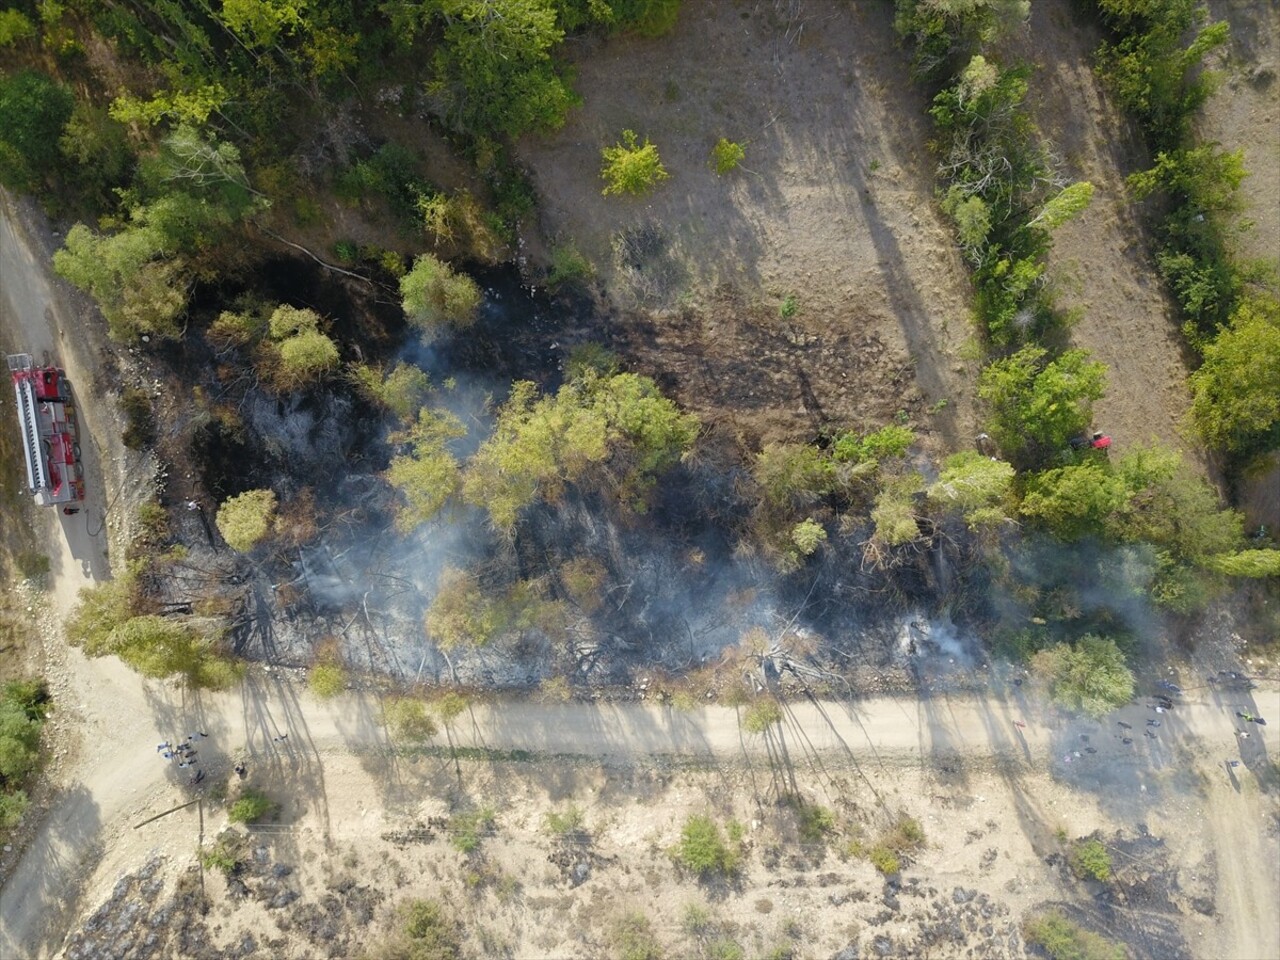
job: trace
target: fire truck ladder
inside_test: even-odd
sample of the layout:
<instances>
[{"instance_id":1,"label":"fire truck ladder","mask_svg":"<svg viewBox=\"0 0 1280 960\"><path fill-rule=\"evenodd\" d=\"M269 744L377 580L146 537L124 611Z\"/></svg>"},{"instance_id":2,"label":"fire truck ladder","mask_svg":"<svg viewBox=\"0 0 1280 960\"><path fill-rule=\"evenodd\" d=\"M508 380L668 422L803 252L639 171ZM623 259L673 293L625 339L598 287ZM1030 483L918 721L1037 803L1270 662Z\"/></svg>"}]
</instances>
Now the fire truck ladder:
<instances>
[{"instance_id":1,"label":"fire truck ladder","mask_svg":"<svg viewBox=\"0 0 1280 960\"><path fill-rule=\"evenodd\" d=\"M33 492L49 488L49 480L45 472L44 459L41 453L38 413L30 377L16 377L14 381L16 398L22 430L29 488ZM33 359L29 354L8 355L8 366L11 373L28 372L34 369Z\"/></svg>"}]
</instances>

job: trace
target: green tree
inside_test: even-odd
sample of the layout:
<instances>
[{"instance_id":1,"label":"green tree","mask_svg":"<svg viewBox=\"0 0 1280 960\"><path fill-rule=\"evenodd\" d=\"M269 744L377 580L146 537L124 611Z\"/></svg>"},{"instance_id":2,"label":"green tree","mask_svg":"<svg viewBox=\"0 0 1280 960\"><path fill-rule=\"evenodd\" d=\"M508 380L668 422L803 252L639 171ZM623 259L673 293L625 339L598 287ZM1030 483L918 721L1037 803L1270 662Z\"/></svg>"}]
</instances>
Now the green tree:
<instances>
[{"instance_id":1,"label":"green tree","mask_svg":"<svg viewBox=\"0 0 1280 960\"><path fill-rule=\"evenodd\" d=\"M65 125L72 115L74 99L69 91L43 74L28 70L7 76L0 76L0 185L15 191L37 191L51 173L57 169L59 160L58 143Z\"/></svg>"},{"instance_id":2,"label":"green tree","mask_svg":"<svg viewBox=\"0 0 1280 960\"><path fill-rule=\"evenodd\" d=\"M463 954L457 924L437 901L416 899L402 904L397 911L400 927L394 936L375 949L370 955L378 960L462 960Z\"/></svg>"},{"instance_id":3,"label":"green tree","mask_svg":"<svg viewBox=\"0 0 1280 960\"><path fill-rule=\"evenodd\" d=\"M188 279L185 262L175 254L176 246L150 221L146 210L137 210L129 227L114 234L96 234L83 224L76 224L67 233L63 248L55 252L53 262L56 272L92 296L102 311L113 339L128 343L143 335L174 339L180 335L179 318L186 307Z\"/></svg>"},{"instance_id":4,"label":"green tree","mask_svg":"<svg viewBox=\"0 0 1280 960\"><path fill-rule=\"evenodd\" d=\"M806 518L792 528L790 536L791 544L800 557L807 557L813 555L828 539L827 531L819 522L812 518Z\"/></svg>"},{"instance_id":5,"label":"green tree","mask_svg":"<svg viewBox=\"0 0 1280 960\"><path fill-rule=\"evenodd\" d=\"M1209 558L1208 567L1228 576L1254 578L1275 577L1280 576L1280 549L1254 549L1230 553L1218 554Z\"/></svg>"},{"instance_id":6,"label":"green tree","mask_svg":"<svg viewBox=\"0 0 1280 960\"><path fill-rule=\"evenodd\" d=\"M979 383L979 396L987 406L990 419L988 428L995 441L1017 466L1024 467L1038 463L1066 448L1070 440L1086 431L1091 421L1093 403L1104 394L1106 366L1090 359L1086 350L1070 350L1050 361L1046 349L1029 345L1006 358L994 361L983 371Z\"/></svg>"},{"instance_id":7,"label":"green tree","mask_svg":"<svg viewBox=\"0 0 1280 960\"><path fill-rule=\"evenodd\" d=\"M287 392L300 389L335 371L340 365L339 351L333 340L319 330L321 319L313 310L281 304L272 313L268 321L268 332L276 350L269 354L265 370L276 389Z\"/></svg>"},{"instance_id":8,"label":"green tree","mask_svg":"<svg viewBox=\"0 0 1280 960\"><path fill-rule=\"evenodd\" d=\"M1080 710L1094 717L1100 717L1128 702L1134 694L1135 684L1123 653L1112 639L1086 634L1073 644L1062 643L1040 651L1031 659L1032 670L1047 681L1053 698L1073 709Z\"/></svg>"},{"instance_id":9,"label":"green tree","mask_svg":"<svg viewBox=\"0 0 1280 960\"><path fill-rule=\"evenodd\" d=\"M1030 478L1021 506L1022 515L1038 521L1060 539L1072 540L1090 536L1101 537L1114 528L1112 519L1122 512L1129 503L1130 491L1123 478L1116 476L1107 464L1091 459L1079 464L1046 471Z\"/></svg>"},{"instance_id":10,"label":"green tree","mask_svg":"<svg viewBox=\"0 0 1280 960\"><path fill-rule=\"evenodd\" d=\"M1207 442L1230 453L1242 456L1280 446L1280 302L1270 297L1252 297L1241 302L1232 314L1229 325L1205 348L1203 365L1190 376L1194 398L1191 413L1195 427Z\"/></svg>"},{"instance_id":11,"label":"green tree","mask_svg":"<svg viewBox=\"0 0 1280 960\"><path fill-rule=\"evenodd\" d=\"M555 500L569 483L586 483L594 471L600 485L628 506L643 509L645 498L661 473L675 464L692 445L698 430L697 418L683 413L660 393L653 380L626 372L603 377L589 370L562 386L554 397L539 396L532 382L514 383L511 396L499 411L493 433L470 460L464 473L463 494L469 502L485 506L497 527L510 530L523 508L538 498Z\"/></svg>"},{"instance_id":12,"label":"green tree","mask_svg":"<svg viewBox=\"0 0 1280 960\"><path fill-rule=\"evenodd\" d=\"M1015 472L1011 464L984 456L974 451L965 451L947 458L943 463L938 480L927 488L926 495L930 503L946 510L959 510L970 527L977 528L987 526L1004 521L1007 517L1002 505L1007 497Z\"/></svg>"},{"instance_id":13,"label":"green tree","mask_svg":"<svg viewBox=\"0 0 1280 960\"><path fill-rule=\"evenodd\" d=\"M602 164L601 176L607 184L602 192L606 195L630 194L641 195L646 193L670 176L661 163L657 148L647 137L641 145L635 132L629 129L623 131L621 142L602 149Z\"/></svg>"},{"instance_id":14,"label":"green tree","mask_svg":"<svg viewBox=\"0 0 1280 960\"><path fill-rule=\"evenodd\" d=\"M769 698L755 701L747 710L742 719L742 725L744 729L753 734L762 734L775 725L782 722L782 709L776 700Z\"/></svg>"},{"instance_id":15,"label":"green tree","mask_svg":"<svg viewBox=\"0 0 1280 960\"><path fill-rule=\"evenodd\" d=\"M20 11L12 7L0 12L0 47L7 47L34 38L37 34L37 29L30 19Z\"/></svg>"},{"instance_id":16,"label":"green tree","mask_svg":"<svg viewBox=\"0 0 1280 960\"><path fill-rule=\"evenodd\" d=\"M350 378L368 399L387 408L401 421L409 422L417 417L430 391L430 378L423 370L411 364L399 362L388 372L367 364L356 364L351 367Z\"/></svg>"},{"instance_id":17,"label":"green tree","mask_svg":"<svg viewBox=\"0 0 1280 960\"><path fill-rule=\"evenodd\" d=\"M415 259L412 269L400 279L403 310L412 325L427 332L443 328L466 329L474 323L483 295L474 281L464 274L455 273L448 265L430 254L424 254Z\"/></svg>"},{"instance_id":18,"label":"green tree","mask_svg":"<svg viewBox=\"0 0 1280 960\"><path fill-rule=\"evenodd\" d=\"M227 544L239 552L248 552L270 534L275 526L277 510L277 500L273 491L266 489L256 489L229 498L221 504L217 512L215 523Z\"/></svg>"},{"instance_id":19,"label":"green tree","mask_svg":"<svg viewBox=\"0 0 1280 960\"><path fill-rule=\"evenodd\" d=\"M0 699L0 776L6 784L18 785L29 773L35 770L39 760L39 743L42 723L28 715L22 705L7 698Z\"/></svg>"},{"instance_id":20,"label":"green tree","mask_svg":"<svg viewBox=\"0 0 1280 960\"><path fill-rule=\"evenodd\" d=\"M544 598L539 583L521 581L509 587L487 590L473 574L447 566L439 577L436 595L428 609L425 620L426 631L442 649L449 650L463 645L480 646L516 637L535 628L547 629L555 625L560 613L558 605Z\"/></svg>"},{"instance_id":21,"label":"green tree","mask_svg":"<svg viewBox=\"0 0 1280 960\"><path fill-rule=\"evenodd\" d=\"M550 57L564 35L557 23L555 6L548 0L446 0L428 6L438 10L442 34L433 59L434 77L428 89L443 99L446 119L455 128L473 135L514 136L529 130L553 130L561 126L568 111L578 100Z\"/></svg>"},{"instance_id":22,"label":"green tree","mask_svg":"<svg viewBox=\"0 0 1280 960\"><path fill-rule=\"evenodd\" d=\"M396 515L397 528L404 532L412 530L436 516L461 485L461 472L458 462L448 448L450 442L466 435L466 429L452 413L421 408L416 422L406 430L391 435L393 443L408 445L408 450L393 457L386 478L400 493L405 502Z\"/></svg>"},{"instance_id":23,"label":"green tree","mask_svg":"<svg viewBox=\"0 0 1280 960\"><path fill-rule=\"evenodd\" d=\"M1029 227L1039 226L1048 230L1054 230L1080 215L1086 210L1092 199L1094 188L1090 182L1082 181L1064 187L1060 192L1046 202L1037 215L1028 222Z\"/></svg>"}]
</instances>

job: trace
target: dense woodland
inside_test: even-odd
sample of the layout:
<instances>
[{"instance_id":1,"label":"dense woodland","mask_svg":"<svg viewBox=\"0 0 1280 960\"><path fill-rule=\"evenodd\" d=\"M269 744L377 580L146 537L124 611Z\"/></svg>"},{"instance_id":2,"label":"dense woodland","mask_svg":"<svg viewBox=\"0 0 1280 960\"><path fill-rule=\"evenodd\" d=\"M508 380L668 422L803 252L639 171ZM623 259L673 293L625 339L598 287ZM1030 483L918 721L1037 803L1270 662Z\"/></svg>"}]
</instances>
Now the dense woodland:
<instances>
[{"instance_id":1,"label":"dense woodland","mask_svg":"<svg viewBox=\"0 0 1280 960\"><path fill-rule=\"evenodd\" d=\"M992 654L1031 662L1065 703L1101 713L1133 695L1132 662L1166 626L1184 636L1212 603L1248 603L1265 634L1280 566L1271 531L1249 531L1218 490L1166 448L1136 448L1111 457L1085 443L1108 371L1066 338L1070 322L1044 272L1056 229L1088 207L1094 187L1064 179L1025 107L1031 65L1010 59L1001 40L1024 25L1026 0L897 0L902 51L932 102L938 202L972 271L973 312L985 363L977 385L990 446L930 460L905 421L866 431L839 427L762 446L698 422L617 354L580 343L563 369L477 368L467 346L510 337L486 307L484 271L512 260L539 200L510 150L516 136L557 128L582 97L561 54L574 37L678 30L679 0L426 0L422 2L49 0L11 5L0 16L0 184L33 195L69 227L55 269L97 302L114 341L195 383L178 428L162 428L147 392L122 385L126 445L205 470L203 491L217 503L208 548L177 536L170 511L188 496L179 489L138 511L134 547L115 580L87 594L70 636L92 654L116 653L141 672L217 687L234 681L247 608L225 586L232 574L276 588L308 546L331 537L437 538L461 526L471 542L414 594L426 638L448 658L483 648L537 661L532 679L569 696L588 658L681 667L654 638L699 618L657 605L675 580L686 584L678 602L739 607L713 645L737 644L767 684L784 672L815 689L831 690L852 655L840 638L853 625L918 609L945 612L984 637ZM1104 30L1093 68L1146 139L1152 165L1129 176L1131 196L1148 211L1161 276L1178 303L1192 355L1193 428L1231 482L1280 443L1280 303L1273 274L1232 257L1228 237L1244 171L1240 154L1194 139L1192 120L1215 88L1206 60L1227 36L1195 0L1093 0L1086 6ZM440 190L425 159L393 139L350 138L334 120L390 96L409 120L429 125L473 175L476 190ZM348 241L305 251L290 238L315 219L318 191L383 217L389 231L414 238L417 256ZM261 275L287 248L367 307L344 317L291 301ZM627 132L601 152L606 194L662 189L661 146ZM551 289L547 312L591 310L590 267L563 245L548 264L526 265L524 281ZM304 412L328 439L303 458L274 435L269 411ZM339 689L344 659L318 628L313 660ZM726 176L744 160L743 145L722 139L711 161ZM277 589L269 617L306 604ZM744 590L769 593L768 616L742 599ZM357 504L346 481L358 474L374 485Z\"/></svg>"}]
</instances>

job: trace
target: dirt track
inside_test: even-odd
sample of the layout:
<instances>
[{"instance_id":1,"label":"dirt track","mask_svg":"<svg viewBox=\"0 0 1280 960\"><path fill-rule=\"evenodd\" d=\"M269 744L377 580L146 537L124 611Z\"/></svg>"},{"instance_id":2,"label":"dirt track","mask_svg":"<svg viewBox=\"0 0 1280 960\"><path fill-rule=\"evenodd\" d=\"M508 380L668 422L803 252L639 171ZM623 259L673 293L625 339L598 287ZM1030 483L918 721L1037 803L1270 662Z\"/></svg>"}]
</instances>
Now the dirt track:
<instances>
[{"instance_id":1,"label":"dirt track","mask_svg":"<svg viewBox=\"0 0 1280 960\"><path fill-rule=\"evenodd\" d=\"M1122 744L1113 725L1055 719L1014 687L983 699L876 700L853 704L795 703L775 736L749 738L731 708L709 707L686 713L640 704L551 706L519 702L475 707L449 731L456 744L492 750L616 758L672 753L695 758L777 759L784 764L824 763L867 777L904 765L922 765L953 756L1027 773L1047 768L1141 819L1143 807L1174 798L1175 774L1195 769L1205 776L1195 800L1211 811L1202 824L1220 865L1221 936L1210 955L1247 958L1280 956L1274 904L1280 901L1275 839L1252 827L1271 815L1275 803L1262 786L1272 780L1280 726L1253 729L1249 740L1236 740L1233 710L1247 703L1264 715L1280 718L1280 694L1272 688L1250 700L1204 698L1165 717L1157 739ZM246 756L255 765L310 771L308 803L324 808L326 758L389 752L375 697L352 694L322 705L273 673L253 674L236 692L192 697L169 685L145 682L114 661L90 661L50 640L49 657L64 736L81 739L81 759L0 893L0 957L55 955L82 905L79 899L101 856L142 816L178 802L183 796L153 744L192 729L207 731L226 756ZM52 349L57 340L40 329L63 330L67 309L45 311L39 305L64 302L22 229L14 230L7 205L0 220L0 277L32 351ZM73 529L55 538L51 614L64 615L79 584L102 576L102 549ZM1224 784L1223 757L1241 757L1235 794ZM90 383L72 350L61 358L82 389ZM1154 714L1136 705L1118 715L1138 729ZM1092 736L1098 752L1085 759L1073 757L1081 733Z\"/></svg>"}]
</instances>

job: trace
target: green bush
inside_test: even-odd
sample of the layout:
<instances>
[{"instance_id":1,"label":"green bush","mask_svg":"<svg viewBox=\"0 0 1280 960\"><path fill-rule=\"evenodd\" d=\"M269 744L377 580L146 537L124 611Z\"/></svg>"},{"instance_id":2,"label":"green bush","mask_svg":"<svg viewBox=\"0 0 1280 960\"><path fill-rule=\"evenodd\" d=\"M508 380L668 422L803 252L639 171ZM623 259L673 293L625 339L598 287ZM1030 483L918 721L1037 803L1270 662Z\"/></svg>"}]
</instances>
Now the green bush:
<instances>
[{"instance_id":1,"label":"green bush","mask_svg":"<svg viewBox=\"0 0 1280 960\"><path fill-rule=\"evenodd\" d=\"M722 176L736 169L745 157L745 150L741 144L721 137L712 149L711 160L713 168L718 175Z\"/></svg>"},{"instance_id":2,"label":"green bush","mask_svg":"<svg viewBox=\"0 0 1280 960\"><path fill-rule=\"evenodd\" d=\"M582 809L575 804L571 804L563 811L548 811L544 819L545 829L552 835L558 837L564 837L582 832L585 819L585 815Z\"/></svg>"},{"instance_id":3,"label":"green bush","mask_svg":"<svg viewBox=\"0 0 1280 960\"><path fill-rule=\"evenodd\" d=\"M579 285L590 279L594 274L594 268L573 243L569 242L557 246L552 249L546 282L549 289L555 292L567 287Z\"/></svg>"},{"instance_id":4,"label":"green bush","mask_svg":"<svg viewBox=\"0 0 1280 960\"><path fill-rule=\"evenodd\" d=\"M612 939L616 954L621 960L661 960L663 955L661 946L654 933L649 919L643 913L633 912L625 915L614 926Z\"/></svg>"},{"instance_id":5,"label":"green bush","mask_svg":"<svg viewBox=\"0 0 1280 960\"><path fill-rule=\"evenodd\" d=\"M753 703L744 714L742 721L743 728L753 734L762 734L775 725L781 723L783 717L781 708L778 702L772 699L761 699Z\"/></svg>"},{"instance_id":6,"label":"green bush","mask_svg":"<svg viewBox=\"0 0 1280 960\"><path fill-rule=\"evenodd\" d=\"M871 848L867 855L870 862L881 874L892 875L901 871L901 860L894 851L884 844L877 844Z\"/></svg>"},{"instance_id":7,"label":"green bush","mask_svg":"<svg viewBox=\"0 0 1280 960\"><path fill-rule=\"evenodd\" d=\"M22 790L15 790L11 792L0 792L0 829L9 829L19 825L29 805L28 795Z\"/></svg>"},{"instance_id":8,"label":"green bush","mask_svg":"<svg viewBox=\"0 0 1280 960\"><path fill-rule=\"evenodd\" d=\"M801 842L808 844L824 844L828 838L836 829L836 815L829 809L816 804L801 803L797 806L798 830Z\"/></svg>"},{"instance_id":9,"label":"green bush","mask_svg":"<svg viewBox=\"0 0 1280 960\"><path fill-rule=\"evenodd\" d=\"M1236 456L1243 457L1280 446L1280 302L1269 296L1249 297L1237 305L1226 328L1204 348L1204 364L1190 376L1194 398L1191 413L1198 432L1207 443Z\"/></svg>"},{"instance_id":10,"label":"green bush","mask_svg":"<svg viewBox=\"0 0 1280 960\"><path fill-rule=\"evenodd\" d=\"M602 150L603 167L600 174L607 184L602 193L609 195L626 194L642 195L670 177L660 160L656 146L647 138L641 145L634 130L624 130L621 142Z\"/></svg>"},{"instance_id":11,"label":"green bush","mask_svg":"<svg viewBox=\"0 0 1280 960\"><path fill-rule=\"evenodd\" d=\"M1069 920L1059 912L1054 911L1027 919L1023 925L1023 936L1027 942L1044 950L1051 960L1128 960L1129 954L1123 945L1114 943L1091 931L1086 930Z\"/></svg>"},{"instance_id":12,"label":"green bush","mask_svg":"<svg viewBox=\"0 0 1280 960\"><path fill-rule=\"evenodd\" d=\"M202 847L199 851L199 858L203 867L208 870L216 869L228 875L232 874L240 866L240 860L235 845L220 840L210 847Z\"/></svg>"},{"instance_id":13,"label":"green bush","mask_svg":"<svg viewBox=\"0 0 1280 960\"><path fill-rule=\"evenodd\" d=\"M226 543L238 552L249 552L272 532L276 522L277 500L273 491L267 489L249 490L228 499L219 506L214 522Z\"/></svg>"},{"instance_id":14,"label":"green bush","mask_svg":"<svg viewBox=\"0 0 1280 960\"><path fill-rule=\"evenodd\" d=\"M725 840L720 828L712 818L706 815L694 814L687 818L681 832L680 840L675 851L675 858L683 867L704 879L717 875L726 876L737 871L741 854Z\"/></svg>"},{"instance_id":15,"label":"green bush","mask_svg":"<svg viewBox=\"0 0 1280 960\"><path fill-rule=\"evenodd\" d=\"M1090 877L1101 882L1108 882L1112 875L1112 865L1109 853L1105 845L1096 839L1078 842L1072 847L1068 858L1070 867L1075 875L1082 879Z\"/></svg>"},{"instance_id":16,"label":"green bush","mask_svg":"<svg viewBox=\"0 0 1280 960\"><path fill-rule=\"evenodd\" d=\"M1048 682L1053 699L1073 709L1080 710L1094 717L1100 717L1125 704L1133 697L1135 686L1134 677L1127 665L1125 655L1112 639L1086 634L1074 644L1063 643L1042 650L1031 659L1032 670Z\"/></svg>"},{"instance_id":17,"label":"green bush","mask_svg":"<svg viewBox=\"0 0 1280 960\"><path fill-rule=\"evenodd\" d=\"M455 848L464 853L471 853L478 849L483 838L493 832L496 821L495 811L490 807L484 807L464 813L457 813L450 817L448 824L448 831L450 842Z\"/></svg>"},{"instance_id":18,"label":"green bush","mask_svg":"<svg viewBox=\"0 0 1280 960\"><path fill-rule=\"evenodd\" d=\"M277 808L277 804L263 793L253 788L247 788L242 792L237 800L229 808L228 817L231 822L238 823L254 823L272 814Z\"/></svg>"},{"instance_id":19,"label":"green bush","mask_svg":"<svg viewBox=\"0 0 1280 960\"><path fill-rule=\"evenodd\" d=\"M456 924L439 903L429 900L412 900L400 907L402 942L407 941L403 951L390 951L388 955L407 960L460 960L462 953L458 928Z\"/></svg>"},{"instance_id":20,"label":"green bush","mask_svg":"<svg viewBox=\"0 0 1280 960\"><path fill-rule=\"evenodd\" d=\"M321 699L330 699L343 692L346 686L346 673L340 664L332 663L322 663L313 667L308 676L308 686L315 695Z\"/></svg>"},{"instance_id":21,"label":"green bush","mask_svg":"<svg viewBox=\"0 0 1280 960\"><path fill-rule=\"evenodd\" d=\"M396 698L387 703L384 708L384 723L391 738L396 741L403 741L411 745L419 745L437 734L438 729L433 719L429 716L426 705L422 701L410 698Z\"/></svg>"},{"instance_id":22,"label":"green bush","mask_svg":"<svg viewBox=\"0 0 1280 960\"><path fill-rule=\"evenodd\" d=\"M467 275L454 272L446 263L428 253L415 258L412 269L400 279L402 306L410 323L419 329L429 332L444 328L465 329L474 324L483 295L477 284Z\"/></svg>"}]
</instances>

